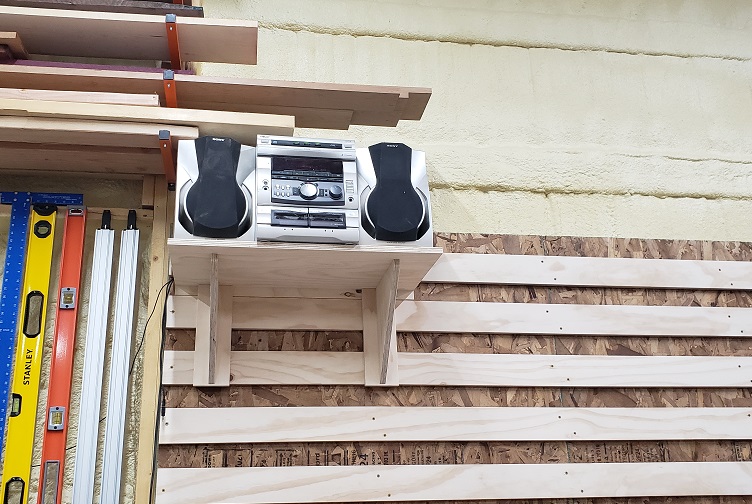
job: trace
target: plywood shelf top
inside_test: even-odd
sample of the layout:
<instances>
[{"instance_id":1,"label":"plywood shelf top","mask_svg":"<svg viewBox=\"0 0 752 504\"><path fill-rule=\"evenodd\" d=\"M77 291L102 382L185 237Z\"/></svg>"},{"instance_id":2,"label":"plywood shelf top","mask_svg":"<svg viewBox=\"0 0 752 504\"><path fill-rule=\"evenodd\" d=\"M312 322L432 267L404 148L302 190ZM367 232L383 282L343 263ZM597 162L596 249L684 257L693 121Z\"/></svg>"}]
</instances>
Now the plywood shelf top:
<instances>
[{"instance_id":1,"label":"plywood shelf top","mask_svg":"<svg viewBox=\"0 0 752 504\"><path fill-rule=\"evenodd\" d=\"M394 126L401 120L420 120L431 96L431 90L427 88L319 83L229 78L176 74L175 78L178 106L182 108L255 113L268 113L294 116L297 127L347 130L351 125ZM18 63L0 65L0 80L4 87L148 94L159 94L165 104L163 77L161 72L150 72L27 65Z\"/></svg>"},{"instance_id":2,"label":"plywood shelf top","mask_svg":"<svg viewBox=\"0 0 752 504\"><path fill-rule=\"evenodd\" d=\"M210 284L210 256L216 253L219 259L219 285L251 285L259 287L289 288L296 289L305 288L352 291L376 287L394 259L400 259L398 287L398 297L403 299L414 290L442 253L442 249L431 247L338 245L249 242L236 240L174 239L167 240L175 283L181 285L197 285Z\"/></svg>"},{"instance_id":3,"label":"plywood shelf top","mask_svg":"<svg viewBox=\"0 0 752 504\"><path fill-rule=\"evenodd\" d=\"M170 57L164 16L155 15L31 8L0 5L0 31L17 31L30 54L43 55L169 61ZM257 64L257 22L251 21L178 17L178 23L181 61L203 61L223 63Z\"/></svg>"}]
</instances>

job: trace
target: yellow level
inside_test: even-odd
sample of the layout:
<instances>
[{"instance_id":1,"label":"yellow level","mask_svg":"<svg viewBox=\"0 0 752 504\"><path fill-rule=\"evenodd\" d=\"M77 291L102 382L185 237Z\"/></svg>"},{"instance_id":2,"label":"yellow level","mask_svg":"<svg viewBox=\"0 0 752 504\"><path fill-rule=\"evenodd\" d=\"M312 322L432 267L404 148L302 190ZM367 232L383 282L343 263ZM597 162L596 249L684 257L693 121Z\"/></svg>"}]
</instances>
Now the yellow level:
<instances>
[{"instance_id":1,"label":"yellow level","mask_svg":"<svg viewBox=\"0 0 752 504\"><path fill-rule=\"evenodd\" d=\"M44 337L46 314L53 250L56 208L48 205L35 205L32 210L23 281L20 318L11 391L11 404L8 422L0 501L4 504L26 504L31 468Z\"/></svg>"}]
</instances>

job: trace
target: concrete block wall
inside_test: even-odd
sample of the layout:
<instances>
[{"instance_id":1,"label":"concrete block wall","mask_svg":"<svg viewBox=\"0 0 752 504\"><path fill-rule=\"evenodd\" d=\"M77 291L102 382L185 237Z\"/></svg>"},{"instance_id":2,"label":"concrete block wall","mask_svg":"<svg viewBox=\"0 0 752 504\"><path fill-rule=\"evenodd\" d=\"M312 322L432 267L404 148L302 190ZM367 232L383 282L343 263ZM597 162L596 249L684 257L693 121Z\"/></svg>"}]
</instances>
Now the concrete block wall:
<instances>
[{"instance_id":1,"label":"concrete block wall","mask_svg":"<svg viewBox=\"0 0 752 504\"><path fill-rule=\"evenodd\" d=\"M198 68L203 74L308 81L426 86L434 92L421 122L403 121L397 128L353 127L347 132L299 129L297 135L349 137L364 145L393 139L427 152L436 231L720 240L752 240L752 62L752 4L744 0L598 1L314 0L202 0L207 16L259 20L259 64L254 68L206 63Z\"/></svg>"}]
</instances>

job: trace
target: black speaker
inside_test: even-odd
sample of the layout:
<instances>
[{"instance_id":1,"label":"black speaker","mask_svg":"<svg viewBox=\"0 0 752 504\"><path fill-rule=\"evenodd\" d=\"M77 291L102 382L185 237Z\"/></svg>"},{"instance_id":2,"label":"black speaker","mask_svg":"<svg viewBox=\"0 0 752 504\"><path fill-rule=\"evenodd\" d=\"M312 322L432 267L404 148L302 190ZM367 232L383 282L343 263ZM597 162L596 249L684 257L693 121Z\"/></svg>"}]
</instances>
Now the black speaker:
<instances>
[{"instance_id":1,"label":"black speaker","mask_svg":"<svg viewBox=\"0 0 752 504\"><path fill-rule=\"evenodd\" d=\"M237 238L249 231L252 225L253 206L250 192L246 180L254 175L255 157L253 152L244 156L241 164L241 150L252 149L229 138L207 136L196 139L187 146L180 142L178 156L178 183L179 197L178 220L183 229L191 236L213 238ZM255 180L250 180L250 187L254 186Z\"/></svg>"},{"instance_id":2,"label":"black speaker","mask_svg":"<svg viewBox=\"0 0 752 504\"><path fill-rule=\"evenodd\" d=\"M361 243L376 241L403 242L416 242L420 240L422 244L432 245L432 236L428 235L428 243L422 243L431 227L427 179L425 167L425 156L423 152L414 150L402 143L380 143L358 151L359 188L361 192L361 223L363 231L372 240L364 239L361 232Z\"/></svg>"}]
</instances>

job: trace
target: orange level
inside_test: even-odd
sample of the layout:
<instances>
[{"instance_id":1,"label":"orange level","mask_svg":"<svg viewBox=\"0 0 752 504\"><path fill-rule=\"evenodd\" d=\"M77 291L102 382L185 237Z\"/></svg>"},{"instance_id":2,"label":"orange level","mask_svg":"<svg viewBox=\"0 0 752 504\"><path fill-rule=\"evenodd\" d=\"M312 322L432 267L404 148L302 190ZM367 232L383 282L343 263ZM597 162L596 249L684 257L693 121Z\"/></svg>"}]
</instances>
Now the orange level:
<instances>
[{"instance_id":1,"label":"orange level","mask_svg":"<svg viewBox=\"0 0 752 504\"><path fill-rule=\"evenodd\" d=\"M46 415L44 428L38 503L43 504L62 504L63 473L70 404L76 326L78 310L86 216L84 207L68 207L64 226L58 301L57 305Z\"/></svg>"}]
</instances>

